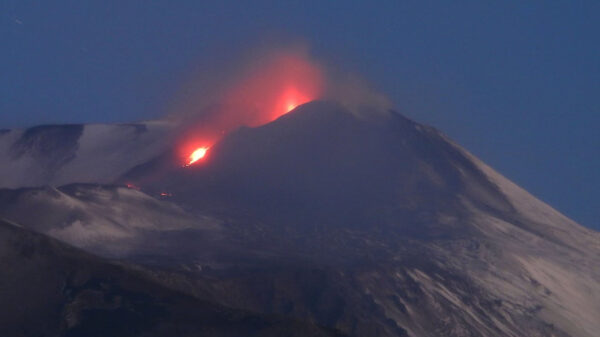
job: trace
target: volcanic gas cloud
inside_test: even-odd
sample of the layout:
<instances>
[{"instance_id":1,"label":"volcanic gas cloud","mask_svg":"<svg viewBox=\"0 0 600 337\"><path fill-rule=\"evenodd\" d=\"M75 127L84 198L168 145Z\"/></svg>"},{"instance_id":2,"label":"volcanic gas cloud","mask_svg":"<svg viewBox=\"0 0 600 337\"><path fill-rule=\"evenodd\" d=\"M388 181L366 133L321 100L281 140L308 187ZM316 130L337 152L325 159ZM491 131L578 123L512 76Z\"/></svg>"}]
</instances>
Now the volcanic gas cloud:
<instances>
[{"instance_id":1,"label":"volcanic gas cloud","mask_svg":"<svg viewBox=\"0 0 600 337\"><path fill-rule=\"evenodd\" d=\"M314 62L303 52L280 51L264 55L261 59L246 67L227 88L217 97L221 100L204 109L200 115L183 134L178 151L186 167L204 158L208 154L210 147L227 133L241 126L248 126L253 127L268 123L285 114L299 105L321 97L324 91L324 76L321 67Z\"/></svg>"}]
</instances>

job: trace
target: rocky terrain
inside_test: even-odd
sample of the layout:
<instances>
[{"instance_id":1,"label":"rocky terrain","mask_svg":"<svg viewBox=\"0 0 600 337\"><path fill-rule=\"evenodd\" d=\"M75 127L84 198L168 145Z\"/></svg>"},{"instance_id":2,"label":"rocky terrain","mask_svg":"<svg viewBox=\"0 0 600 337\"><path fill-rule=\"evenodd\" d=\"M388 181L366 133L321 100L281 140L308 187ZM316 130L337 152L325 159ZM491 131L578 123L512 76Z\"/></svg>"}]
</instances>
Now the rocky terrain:
<instances>
[{"instance_id":1,"label":"rocky terrain","mask_svg":"<svg viewBox=\"0 0 600 337\"><path fill-rule=\"evenodd\" d=\"M188 336L282 336L338 336L338 334L312 325L278 317L271 317L225 308L216 304L205 302L163 287L127 266L113 264L40 234L34 233L6 221L0 221L0 264L5 271L10 271L0 282L0 301L3 305L0 321L0 333L5 336L161 336L169 335Z\"/></svg>"}]
</instances>

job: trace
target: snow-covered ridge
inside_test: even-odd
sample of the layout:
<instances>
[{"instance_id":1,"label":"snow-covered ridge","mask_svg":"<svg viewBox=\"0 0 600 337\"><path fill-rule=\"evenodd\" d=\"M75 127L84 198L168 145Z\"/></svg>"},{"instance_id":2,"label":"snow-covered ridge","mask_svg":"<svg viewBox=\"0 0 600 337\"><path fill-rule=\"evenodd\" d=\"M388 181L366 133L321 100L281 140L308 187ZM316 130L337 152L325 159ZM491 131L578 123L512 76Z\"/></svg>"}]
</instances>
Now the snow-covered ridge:
<instances>
[{"instance_id":1,"label":"snow-covered ridge","mask_svg":"<svg viewBox=\"0 0 600 337\"><path fill-rule=\"evenodd\" d=\"M141 163L145 162L161 153L170 143L169 135L174 126L166 122L156 121L131 124L120 124L52 125L38 126L26 129L15 129L0 134L0 188L13 188L48 185L58 186L70 183L109 183L124 172Z\"/></svg>"},{"instance_id":2,"label":"snow-covered ridge","mask_svg":"<svg viewBox=\"0 0 600 337\"><path fill-rule=\"evenodd\" d=\"M80 248L97 253L113 256L124 254L135 249L139 245L148 244L146 237L152 233L161 233L186 230L207 231L215 230L218 226L216 222L208 218L196 217L191 216L178 206L163 198L154 198L141 191L124 187L87 184L75 184L61 187L28 188L15 190L5 189L0 191L0 218L15 222Z\"/></svg>"}]
</instances>

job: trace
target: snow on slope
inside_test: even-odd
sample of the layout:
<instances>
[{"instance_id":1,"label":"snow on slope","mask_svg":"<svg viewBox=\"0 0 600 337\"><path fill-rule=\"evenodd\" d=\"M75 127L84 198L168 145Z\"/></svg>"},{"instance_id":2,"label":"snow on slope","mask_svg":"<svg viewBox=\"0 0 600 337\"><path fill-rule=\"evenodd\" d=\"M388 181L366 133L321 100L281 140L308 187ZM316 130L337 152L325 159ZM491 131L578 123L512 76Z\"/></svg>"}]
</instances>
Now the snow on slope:
<instances>
[{"instance_id":1,"label":"snow on slope","mask_svg":"<svg viewBox=\"0 0 600 337\"><path fill-rule=\"evenodd\" d=\"M517 212L517 216L511 221L502 220L490 214L473 209L473 224L499 248L505 264L500 265L491 260L480 259L489 264L486 271L470 269L471 276L490 292L510 303L520 306L522 310L534 312L537 317L572 336L596 336L600 327L598 320L600 311L600 233L581 226L500 174L467 151L453 143L458 148L504 193Z\"/></svg>"},{"instance_id":2,"label":"snow on slope","mask_svg":"<svg viewBox=\"0 0 600 337\"><path fill-rule=\"evenodd\" d=\"M210 219L190 216L179 207L167 201L155 199L137 190L120 187L89 185L69 185L58 188L51 187L14 190L0 190L0 217L22 224L32 229L89 251L110 256L122 256L134 251L141 246L147 248L154 246L151 235L155 232L160 240L160 233L190 230L209 232L218 228L218 224Z\"/></svg>"},{"instance_id":3,"label":"snow on slope","mask_svg":"<svg viewBox=\"0 0 600 337\"><path fill-rule=\"evenodd\" d=\"M509 201L518 213L532 223L531 228L536 228L538 232L559 242L567 244L572 248L577 249L583 247L587 249L591 248L594 252L600 252L600 233L585 227L578 224L511 181L477 158L465 150L460 148L463 153L487 176L489 180L497 186L502 193L506 195Z\"/></svg>"},{"instance_id":4,"label":"snow on slope","mask_svg":"<svg viewBox=\"0 0 600 337\"><path fill-rule=\"evenodd\" d=\"M173 126L165 122L154 121L135 124L107 125L100 124L82 125L57 125L39 126L21 130L11 130L0 134L0 157L5 158L0 164L0 188L12 188L51 185L58 186L70 183L109 183L124 172L139 164L147 161L164 151L169 142L169 134Z\"/></svg>"}]
</instances>

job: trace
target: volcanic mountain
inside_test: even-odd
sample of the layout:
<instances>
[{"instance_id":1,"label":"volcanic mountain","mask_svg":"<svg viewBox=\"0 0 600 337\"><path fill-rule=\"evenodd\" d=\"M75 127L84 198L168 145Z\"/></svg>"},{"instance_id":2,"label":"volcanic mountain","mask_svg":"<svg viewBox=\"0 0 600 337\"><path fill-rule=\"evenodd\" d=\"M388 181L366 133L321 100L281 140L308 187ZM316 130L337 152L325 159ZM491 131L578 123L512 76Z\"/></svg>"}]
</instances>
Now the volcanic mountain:
<instances>
[{"instance_id":1,"label":"volcanic mountain","mask_svg":"<svg viewBox=\"0 0 600 337\"><path fill-rule=\"evenodd\" d=\"M351 336L593 336L600 330L600 234L578 225L508 180L433 128L412 121L395 112L373 108L350 109L333 102L317 101L302 105L274 121L259 127L237 129L215 144L201 161L186 168L171 161L173 150L157 151L154 159L130 159L140 163L106 185L79 184L72 179L67 186L0 190L0 216L107 258L143 265L161 284L187 296L246 311L283 315L337 329ZM127 183L142 190L126 188Z\"/></svg>"}]
</instances>

